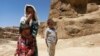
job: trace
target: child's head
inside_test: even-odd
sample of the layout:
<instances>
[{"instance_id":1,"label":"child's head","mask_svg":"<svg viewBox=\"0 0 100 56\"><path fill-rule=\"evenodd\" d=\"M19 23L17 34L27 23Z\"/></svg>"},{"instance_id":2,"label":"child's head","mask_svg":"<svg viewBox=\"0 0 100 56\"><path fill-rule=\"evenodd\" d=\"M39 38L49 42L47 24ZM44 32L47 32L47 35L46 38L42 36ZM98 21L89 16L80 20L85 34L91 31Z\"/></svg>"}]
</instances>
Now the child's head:
<instances>
[{"instance_id":1,"label":"child's head","mask_svg":"<svg viewBox=\"0 0 100 56\"><path fill-rule=\"evenodd\" d=\"M48 19L47 21L47 25L51 28L54 27L54 21L52 19Z\"/></svg>"},{"instance_id":2,"label":"child's head","mask_svg":"<svg viewBox=\"0 0 100 56\"><path fill-rule=\"evenodd\" d=\"M30 30L30 26L26 24L19 27L21 28L19 29L21 36L26 37L30 36L31 32Z\"/></svg>"}]
</instances>

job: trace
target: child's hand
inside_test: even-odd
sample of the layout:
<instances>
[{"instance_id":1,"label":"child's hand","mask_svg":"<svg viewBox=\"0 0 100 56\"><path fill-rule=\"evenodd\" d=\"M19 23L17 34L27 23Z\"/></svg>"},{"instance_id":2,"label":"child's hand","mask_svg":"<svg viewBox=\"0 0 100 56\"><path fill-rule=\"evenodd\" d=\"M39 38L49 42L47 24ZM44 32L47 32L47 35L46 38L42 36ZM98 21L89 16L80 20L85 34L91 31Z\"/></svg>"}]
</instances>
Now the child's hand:
<instances>
[{"instance_id":1,"label":"child's hand","mask_svg":"<svg viewBox=\"0 0 100 56\"><path fill-rule=\"evenodd\" d=\"M32 55L34 52L34 48L33 48L29 50L26 56L32 56Z\"/></svg>"},{"instance_id":2,"label":"child's hand","mask_svg":"<svg viewBox=\"0 0 100 56\"><path fill-rule=\"evenodd\" d=\"M45 39L45 41L48 48L48 46L47 39Z\"/></svg>"},{"instance_id":3,"label":"child's hand","mask_svg":"<svg viewBox=\"0 0 100 56\"><path fill-rule=\"evenodd\" d=\"M16 52L14 55L15 56L17 56Z\"/></svg>"}]
</instances>

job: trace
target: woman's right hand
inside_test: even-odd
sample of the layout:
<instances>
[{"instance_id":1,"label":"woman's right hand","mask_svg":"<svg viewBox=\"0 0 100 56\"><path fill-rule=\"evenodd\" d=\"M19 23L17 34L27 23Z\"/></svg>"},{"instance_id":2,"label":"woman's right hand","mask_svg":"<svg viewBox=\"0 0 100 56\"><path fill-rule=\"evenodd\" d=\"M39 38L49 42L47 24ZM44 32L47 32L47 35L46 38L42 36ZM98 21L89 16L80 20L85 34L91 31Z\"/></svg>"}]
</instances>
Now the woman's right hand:
<instances>
[{"instance_id":1,"label":"woman's right hand","mask_svg":"<svg viewBox=\"0 0 100 56\"><path fill-rule=\"evenodd\" d=\"M29 21L32 17L32 14L29 14L28 17Z\"/></svg>"},{"instance_id":2,"label":"woman's right hand","mask_svg":"<svg viewBox=\"0 0 100 56\"><path fill-rule=\"evenodd\" d=\"M30 19L31 21L32 15L33 14L29 14L27 15L27 19L26 23L29 23Z\"/></svg>"}]
</instances>

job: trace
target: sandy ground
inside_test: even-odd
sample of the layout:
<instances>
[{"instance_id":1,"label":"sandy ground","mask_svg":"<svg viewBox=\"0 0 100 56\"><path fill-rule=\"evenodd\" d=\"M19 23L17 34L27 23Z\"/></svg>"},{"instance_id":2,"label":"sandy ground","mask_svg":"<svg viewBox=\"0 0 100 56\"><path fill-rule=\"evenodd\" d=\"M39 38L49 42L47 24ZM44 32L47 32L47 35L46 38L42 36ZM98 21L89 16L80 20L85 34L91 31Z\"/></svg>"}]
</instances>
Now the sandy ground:
<instances>
[{"instance_id":1,"label":"sandy ground","mask_svg":"<svg viewBox=\"0 0 100 56\"><path fill-rule=\"evenodd\" d=\"M55 56L100 56L100 34L92 34L94 35L90 35L81 37L66 39L59 39L58 43L56 47L56 52ZM16 47L16 41L13 41L4 39L0 39L0 56L14 56L14 54ZM44 39L42 39L38 37L37 39L38 43L37 41L38 44L39 56L48 56L47 49L47 47L46 47Z\"/></svg>"}]
</instances>

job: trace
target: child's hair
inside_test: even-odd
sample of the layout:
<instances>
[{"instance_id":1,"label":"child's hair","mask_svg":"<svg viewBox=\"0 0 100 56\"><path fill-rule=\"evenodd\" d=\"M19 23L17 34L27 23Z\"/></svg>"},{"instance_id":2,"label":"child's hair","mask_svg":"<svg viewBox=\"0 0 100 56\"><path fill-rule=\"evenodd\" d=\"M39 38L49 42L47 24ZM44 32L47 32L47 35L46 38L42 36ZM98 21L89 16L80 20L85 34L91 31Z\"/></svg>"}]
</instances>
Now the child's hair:
<instances>
[{"instance_id":1,"label":"child's hair","mask_svg":"<svg viewBox=\"0 0 100 56\"><path fill-rule=\"evenodd\" d=\"M19 29L19 33L23 33L21 32L26 29L30 29L30 26L26 24L24 24L20 26Z\"/></svg>"},{"instance_id":2,"label":"child's hair","mask_svg":"<svg viewBox=\"0 0 100 56\"><path fill-rule=\"evenodd\" d=\"M47 25L51 24L49 23L53 23L55 22L51 19L48 19L47 21Z\"/></svg>"}]
</instances>

